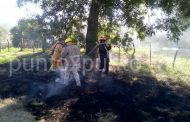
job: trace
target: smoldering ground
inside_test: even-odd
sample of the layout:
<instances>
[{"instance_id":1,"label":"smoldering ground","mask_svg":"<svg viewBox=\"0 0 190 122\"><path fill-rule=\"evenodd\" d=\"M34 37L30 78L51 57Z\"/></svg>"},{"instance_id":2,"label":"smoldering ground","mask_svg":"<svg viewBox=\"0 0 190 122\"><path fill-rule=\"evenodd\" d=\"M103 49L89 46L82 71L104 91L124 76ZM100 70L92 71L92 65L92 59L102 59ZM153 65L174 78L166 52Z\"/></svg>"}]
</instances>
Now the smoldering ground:
<instances>
[{"instance_id":1,"label":"smoldering ground","mask_svg":"<svg viewBox=\"0 0 190 122\"><path fill-rule=\"evenodd\" d=\"M140 77L135 80L133 86L121 80L118 80L109 76L105 76L100 79L94 74L90 79L88 78L83 82L84 91L82 91L82 95L78 96L73 92L64 96L64 93L55 97L49 98L46 102L48 106L52 106L54 108L59 108L63 105L65 100L74 98L78 98L76 102L70 106L71 112L65 119L69 121L95 121L101 119L108 120L108 115L111 114L109 118L115 121L122 121L126 120L133 121L144 121L149 120L154 121L167 121L178 120L181 116L184 120L188 120L188 115L183 116L179 115L173 117L173 111L180 111L183 113L189 109L186 102L182 102L184 98L179 96L175 93L171 91L169 87L168 87L163 84L156 82L156 79L147 77ZM92 80L96 80L96 82L91 82ZM181 101L183 104L179 104ZM73 88L69 90L74 90Z\"/></svg>"},{"instance_id":2,"label":"smoldering ground","mask_svg":"<svg viewBox=\"0 0 190 122\"><path fill-rule=\"evenodd\" d=\"M178 120L189 121L189 114L187 113L190 109L189 104L189 95L190 91L188 87L181 87L171 83L166 84L152 77L148 77L138 76L134 79L127 75L120 80L111 76L106 76L98 77L98 73L92 74L87 73L86 78L82 80L82 88L81 95L75 88L75 82L71 83L69 86L58 91L54 89L54 82L57 77L56 75L48 75L44 72L26 72L20 71L12 77L20 77L20 78L8 81L3 81L5 77L0 77L0 93L2 98L16 97L25 96L32 102L27 102L26 106L29 111L35 115L38 119L42 118L46 118L48 120L57 119L59 118L61 122L65 120L72 121L87 121L92 122L102 120L109 120L118 121L118 122L127 120L130 121L173 121ZM42 105L34 105L32 100L36 98L40 101L44 101ZM58 111L62 111L69 110L68 114L65 116ZM75 101L70 103L66 105L67 101L74 99ZM48 98L44 100L44 98L49 94L50 94ZM52 89L48 89L48 87L52 87ZM54 112L50 112L53 108ZM131 80L134 83L130 84ZM56 87L59 89L59 85Z\"/></svg>"},{"instance_id":3,"label":"smoldering ground","mask_svg":"<svg viewBox=\"0 0 190 122\"><path fill-rule=\"evenodd\" d=\"M87 72L85 77L81 79L82 83L82 89L80 93L76 90L75 85L75 81L71 82L69 86L65 88L60 88L60 85L55 86L54 83L55 79L59 76L54 75L50 75L46 72L42 70L36 71L28 71L20 70L13 73L12 79L9 80L8 73L0 74L0 95L2 99L12 97L19 98L17 97L26 96L27 98L26 109L36 116L37 119L45 118L45 120L68 121L72 122L73 121L87 121L91 122L100 121L113 121L122 122L128 120L129 122L132 121L190 121L189 119L190 105L189 107L190 99L190 88L186 86L180 86L170 81L160 81L153 77L155 76L140 76L133 74L132 75L127 73L120 78L115 76L123 75L118 71L114 72L111 76L106 76L99 77L98 72L92 74ZM34 104L34 101L39 101L44 104ZM10 67L7 65L3 65L3 67L8 69ZM40 67L44 67L41 64Z\"/></svg>"},{"instance_id":4,"label":"smoldering ground","mask_svg":"<svg viewBox=\"0 0 190 122\"><path fill-rule=\"evenodd\" d=\"M28 60L28 59L17 60L13 62L10 63L10 72L12 77L14 78L15 76L20 77L21 77L26 80L28 79L31 83L30 91L28 91L28 94L35 96L41 97L45 99L49 98L53 96L58 95L62 93L66 93L66 86L62 84L65 82L63 81L64 77L64 73L63 69L55 71L55 72L48 73L47 69L48 65L48 60L47 60L43 58L36 60L32 59ZM90 62L91 66L87 68L82 65L81 71L80 74L80 79L84 79L84 75L88 75L89 74L84 74L88 71L89 71L93 70L93 66L96 68L98 68L98 66L96 65L94 66L94 62L93 61L89 59L85 59L85 61L83 61L83 64L87 62ZM73 76L73 74L70 74L70 78L69 80L71 81L70 85L75 86L75 82ZM58 83L54 82L57 80L61 80L62 82L63 83ZM93 75L93 79L98 79L98 77L96 76L94 77ZM45 83L47 84L43 84L43 82ZM91 78L89 79L92 79L92 75ZM33 82L36 81L37 79L37 82ZM107 84L106 84L104 85L109 85Z\"/></svg>"},{"instance_id":5,"label":"smoldering ground","mask_svg":"<svg viewBox=\"0 0 190 122\"><path fill-rule=\"evenodd\" d=\"M45 75L43 75L43 72L41 77L46 77L47 81L45 82L33 83L30 91L32 92L30 94L34 96L37 96L45 100L54 96L60 95L65 96L67 96L68 93L69 95L72 91L69 90L76 90L76 82L72 73L70 73L69 78L69 84L67 85L64 84L64 80L66 69L62 68L59 69L55 71L50 71L45 73ZM83 81L85 77L84 76L83 71L80 70L79 73L80 78L83 88Z\"/></svg>"}]
</instances>

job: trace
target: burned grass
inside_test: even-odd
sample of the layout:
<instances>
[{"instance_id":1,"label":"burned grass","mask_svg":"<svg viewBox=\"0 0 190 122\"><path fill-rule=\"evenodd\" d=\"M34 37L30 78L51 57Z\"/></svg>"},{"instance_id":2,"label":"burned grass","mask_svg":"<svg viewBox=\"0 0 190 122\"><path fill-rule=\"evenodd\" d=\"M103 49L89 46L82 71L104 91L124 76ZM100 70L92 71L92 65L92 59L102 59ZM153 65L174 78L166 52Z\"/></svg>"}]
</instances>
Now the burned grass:
<instances>
[{"instance_id":1,"label":"burned grass","mask_svg":"<svg viewBox=\"0 0 190 122\"><path fill-rule=\"evenodd\" d=\"M93 82L88 78L84 78L82 84L82 89L76 88L74 82L65 88L61 87L51 96L47 98L47 94L57 85L53 82L55 78L53 75L48 75L44 72L28 72L28 73L21 71L16 75L14 80L5 81L6 77L0 77L0 94L2 99L10 98L11 97L18 98L22 96L26 96L25 103L25 109L34 115L38 121L43 120L47 122L71 122L75 121L80 122L98 122L96 121L105 122L133 122L148 121L157 122L161 121L165 122L170 121L190 121L190 88L176 84L171 81L159 81L153 77L139 76L135 74L131 75L131 74L123 76L119 79L114 76L118 76L117 72L113 73L112 76L96 77L93 78Z\"/></svg>"}]
</instances>

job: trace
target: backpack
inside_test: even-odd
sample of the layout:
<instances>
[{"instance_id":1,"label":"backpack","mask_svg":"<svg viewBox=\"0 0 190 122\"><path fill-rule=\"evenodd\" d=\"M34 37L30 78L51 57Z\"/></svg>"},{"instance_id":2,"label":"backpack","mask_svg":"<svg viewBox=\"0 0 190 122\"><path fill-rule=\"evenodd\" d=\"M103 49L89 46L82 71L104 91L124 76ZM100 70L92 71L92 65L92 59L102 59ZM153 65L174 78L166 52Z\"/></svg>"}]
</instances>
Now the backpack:
<instances>
[{"instance_id":1,"label":"backpack","mask_svg":"<svg viewBox=\"0 0 190 122\"><path fill-rule=\"evenodd\" d=\"M57 45L59 44L63 45L61 46L64 47L64 44L60 42L56 43L51 47L49 51L49 55L53 55L55 51Z\"/></svg>"}]
</instances>

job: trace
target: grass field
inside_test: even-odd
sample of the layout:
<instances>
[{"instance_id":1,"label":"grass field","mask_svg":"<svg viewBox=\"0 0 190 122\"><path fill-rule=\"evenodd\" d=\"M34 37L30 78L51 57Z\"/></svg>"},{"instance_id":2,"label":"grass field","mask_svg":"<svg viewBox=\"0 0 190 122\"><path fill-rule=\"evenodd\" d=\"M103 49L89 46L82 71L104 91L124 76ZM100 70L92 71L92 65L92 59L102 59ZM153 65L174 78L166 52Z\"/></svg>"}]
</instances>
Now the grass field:
<instances>
[{"instance_id":1,"label":"grass field","mask_svg":"<svg viewBox=\"0 0 190 122\"><path fill-rule=\"evenodd\" d=\"M10 52L9 53L7 49L5 49L1 50L0 55L0 64L2 64L10 62L20 57L25 55L29 55L33 54L33 50L31 49L25 49L22 51L20 51L20 48L10 48ZM39 49L37 49L36 48L35 53L41 52L43 50Z\"/></svg>"},{"instance_id":2,"label":"grass field","mask_svg":"<svg viewBox=\"0 0 190 122\"><path fill-rule=\"evenodd\" d=\"M175 66L173 69L173 65L172 65L174 57L173 55L168 55L164 53L152 53L152 63L150 66L150 61L149 50L147 49L140 49L142 48L136 49L135 60L135 62L133 66L131 66L130 66L129 62L128 64L130 56L127 54L122 50L121 51L120 64L119 61L118 52L119 52L118 48L114 48L112 54L114 56L111 56L111 64L117 66L123 66L128 68L125 68L129 71L137 73L140 75L147 75L154 76L159 80L170 80L177 83L181 84L190 85L190 58L186 57L182 57L178 56L176 60Z\"/></svg>"}]
</instances>

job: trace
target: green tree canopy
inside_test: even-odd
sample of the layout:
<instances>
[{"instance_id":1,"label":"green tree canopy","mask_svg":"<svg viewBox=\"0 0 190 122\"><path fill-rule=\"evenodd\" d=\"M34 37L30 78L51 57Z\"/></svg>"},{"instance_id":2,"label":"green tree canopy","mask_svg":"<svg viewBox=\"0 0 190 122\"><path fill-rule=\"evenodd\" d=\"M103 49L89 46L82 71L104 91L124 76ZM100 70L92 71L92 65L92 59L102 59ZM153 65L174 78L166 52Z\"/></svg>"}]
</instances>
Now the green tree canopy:
<instances>
[{"instance_id":1,"label":"green tree canopy","mask_svg":"<svg viewBox=\"0 0 190 122\"><path fill-rule=\"evenodd\" d=\"M41 29L39 24L38 21L31 19L21 19L16 26L11 29L12 38L13 46L17 47L22 39L22 38L25 39L35 41L43 40L42 39Z\"/></svg>"},{"instance_id":2,"label":"green tree canopy","mask_svg":"<svg viewBox=\"0 0 190 122\"><path fill-rule=\"evenodd\" d=\"M96 45L98 33L98 26L102 19L109 21L111 27L113 22L118 22L121 26L124 25L129 28L133 28L137 33L139 38L143 39L147 36L152 34L155 30L163 30L168 32L168 36L178 41L180 34L189 27L190 21L190 0L18 0L18 5L21 6L28 2L38 3L41 7L43 11L43 15L39 17L43 20L42 22L48 24L53 29L55 33L68 32L74 24L78 21L87 22L88 27L87 31L86 40L86 51L88 52ZM144 22L148 10L156 10L161 10L163 16L156 21L151 25ZM157 11L153 14L158 14Z\"/></svg>"}]
</instances>

